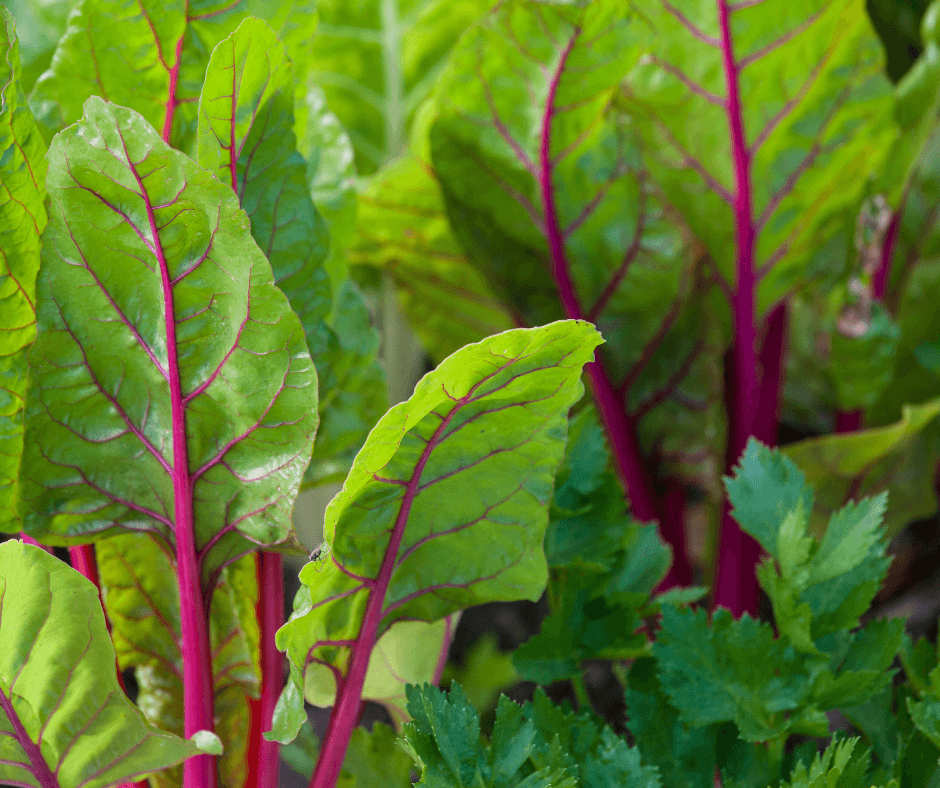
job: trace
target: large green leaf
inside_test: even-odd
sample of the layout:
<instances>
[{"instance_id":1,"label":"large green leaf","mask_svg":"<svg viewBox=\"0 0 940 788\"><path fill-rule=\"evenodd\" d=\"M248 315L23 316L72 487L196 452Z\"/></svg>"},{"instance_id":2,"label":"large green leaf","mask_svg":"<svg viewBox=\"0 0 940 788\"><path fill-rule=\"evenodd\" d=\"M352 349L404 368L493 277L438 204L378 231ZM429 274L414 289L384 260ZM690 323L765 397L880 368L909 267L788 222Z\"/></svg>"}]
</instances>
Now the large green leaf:
<instances>
[{"instance_id":1,"label":"large green leaf","mask_svg":"<svg viewBox=\"0 0 940 788\"><path fill-rule=\"evenodd\" d=\"M38 547L13 539L0 545L0 780L13 785L46 788L105 788L176 764L201 751L192 743L151 727L120 689L114 667L115 656L102 613L97 589L76 571Z\"/></svg>"},{"instance_id":2,"label":"large green leaf","mask_svg":"<svg viewBox=\"0 0 940 788\"><path fill-rule=\"evenodd\" d=\"M23 443L23 405L26 387L27 351L35 335L36 277L39 267L42 232L47 224L45 178L47 165L44 158L45 146L21 88L17 37L10 12L0 5L0 161L0 529L18 528L17 480Z\"/></svg>"},{"instance_id":3,"label":"large green leaf","mask_svg":"<svg viewBox=\"0 0 940 788\"><path fill-rule=\"evenodd\" d=\"M677 5L666 2L633 2L632 29L638 57L627 81L628 100L651 151L648 161L657 182L706 246L729 284L736 284L735 253L747 254L734 233L754 233L753 273L757 278L758 311L763 313L805 279L843 267L851 244L845 219L856 213L865 184L889 151L893 137L891 85L883 73L883 52L865 10L865 0L770 0L758 4L720 1Z\"/></svg>"},{"instance_id":4,"label":"large green leaf","mask_svg":"<svg viewBox=\"0 0 940 788\"><path fill-rule=\"evenodd\" d=\"M5 0L4 5L16 21L21 63L20 79L24 91L28 93L37 79L49 66L58 42L65 30L68 16L76 0Z\"/></svg>"},{"instance_id":5,"label":"large green leaf","mask_svg":"<svg viewBox=\"0 0 940 788\"><path fill-rule=\"evenodd\" d=\"M523 324L535 325L560 317L582 316L596 323L611 343L600 354L610 390L607 412L618 406L626 410L630 430L647 453L655 446L671 472L689 477L701 486L716 489L710 458L723 452L724 423L718 362L728 336L721 319L705 318L712 288L698 249L688 244L677 216L668 215L641 158L636 133L616 103L620 85L632 62L629 46L631 23L622 4L613 0L548 5L530 0L513 0L498 5L459 41L434 94L437 115L430 132L431 155L455 233L496 294ZM643 519L654 519L653 491L634 489L633 504ZM630 459L634 476L642 475L643 456ZM618 455L621 468L629 462Z\"/></svg>"},{"instance_id":6,"label":"large green leaf","mask_svg":"<svg viewBox=\"0 0 940 788\"><path fill-rule=\"evenodd\" d=\"M563 321L539 328L508 331L458 351L419 382L411 399L392 408L374 428L355 461L343 488L326 511L325 542L330 560L308 564L300 573L302 584L291 619L278 633L278 647L287 651L295 682L313 661L330 666L338 679L348 671L352 659L361 668L352 681L344 677L339 704L361 691L370 654L378 638L398 619L409 618L432 622L468 606L490 601L539 597L546 583L547 568L542 546L554 474L563 451L569 407L582 395L581 370L602 340L594 328L585 322ZM275 727L278 737L290 739L297 732Z\"/></svg>"},{"instance_id":7,"label":"large green leaf","mask_svg":"<svg viewBox=\"0 0 940 788\"><path fill-rule=\"evenodd\" d=\"M275 3L258 0L146 0L131 4L118 0L81 0L71 16L50 66L36 84L30 99L47 139L82 116L83 103L93 95L136 110L174 146L191 153L196 138L197 104L209 58L216 44L235 29L248 12L256 11L270 20L301 53L317 21L310 0L287 0Z\"/></svg>"},{"instance_id":8,"label":"large green leaf","mask_svg":"<svg viewBox=\"0 0 940 788\"><path fill-rule=\"evenodd\" d=\"M317 37L312 43L312 76L325 90L328 103L348 130L355 147L359 173L369 174L403 152L408 136L408 127L420 103L429 95L446 56L460 34L491 5L488 0L365 0L352 4L345 0L321 0L317 5L320 18Z\"/></svg>"},{"instance_id":9,"label":"large green leaf","mask_svg":"<svg viewBox=\"0 0 940 788\"><path fill-rule=\"evenodd\" d=\"M300 479L309 458L317 422L316 378L299 321L272 280L271 268L249 233L248 221L230 188L165 144L139 114L92 97L86 104L86 119L58 135L50 152L49 186L54 218L44 236L37 339L32 349L23 486L26 531L52 544L74 543L125 530L149 531L172 551L175 535L190 528L204 583L211 583L223 566L260 545L292 545L291 514Z\"/></svg>"},{"instance_id":10,"label":"large green leaf","mask_svg":"<svg viewBox=\"0 0 940 788\"><path fill-rule=\"evenodd\" d=\"M183 669L179 593L172 559L146 534L123 534L98 542L96 552L101 583L106 590L105 603L120 670L135 669L139 690L136 703L151 724L178 735L183 735ZM239 788L246 778L245 759L248 729L246 697L258 695L260 678L258 622L255 609L258 594L255 556L246 556L224 569L212 595L209 628L212 655L217 731L224 745L224 754L218 761L220 780L227 788ZM152 778L159 788L182 785L182 769L173 769Z\"/></svg>"}]
</instances>

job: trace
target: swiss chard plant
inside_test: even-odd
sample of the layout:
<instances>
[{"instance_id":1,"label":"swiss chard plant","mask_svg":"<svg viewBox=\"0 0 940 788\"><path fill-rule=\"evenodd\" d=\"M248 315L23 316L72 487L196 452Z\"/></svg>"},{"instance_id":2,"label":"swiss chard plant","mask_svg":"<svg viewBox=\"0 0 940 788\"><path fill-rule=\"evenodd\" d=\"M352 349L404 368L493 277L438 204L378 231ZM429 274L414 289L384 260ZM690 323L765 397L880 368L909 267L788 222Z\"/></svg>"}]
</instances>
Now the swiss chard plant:
<instances>
[{"instance_id":1,"label":"swiss chard plant","mask_svg":"<svg viewBox=\"0 0 940 788\"><path fill-rule=\"evenodd\" d=\"M0 529L10 537L0 545L0 783L45 788L127 785L158 788L275 788L282 757L315 788L424 785L451 788L766 785L933 786L940 777L940 697L935 648L906 636L902 620L861 621L888 571L887 540L914 519L935 513L940 449L940 355L932 295L936 282L940 3L924 13L919 59L889 68L863 0L628 1L344 2L21 0L0 12ZM366 293L381 273L397 285L403 308L436 365L390 410ZM462 611L488 602L542 599L549 609L539 631L507 657L484 645L463 668L447 661ZM284 554L308 555L291 526L298 491L341 480L288 618L284 608ZM599 660L618 678L628 715L613 726L592 711L584 667ZM702 499L712 523L713 557L694 561L687 543L691 497ZM570 681L579 709L553 704L542 687L521 707L498 692L521 678L546 688ZM816 436L776 450L782 418ZM332 707L325 733L314 736L304 703ZM830 739L837 710L859 735L833 737L819 754L811 737ZM392 725L359 726L368 702L384 705ZM897 655L907 681L892 682Z\"/></svg>"}]
</instances>

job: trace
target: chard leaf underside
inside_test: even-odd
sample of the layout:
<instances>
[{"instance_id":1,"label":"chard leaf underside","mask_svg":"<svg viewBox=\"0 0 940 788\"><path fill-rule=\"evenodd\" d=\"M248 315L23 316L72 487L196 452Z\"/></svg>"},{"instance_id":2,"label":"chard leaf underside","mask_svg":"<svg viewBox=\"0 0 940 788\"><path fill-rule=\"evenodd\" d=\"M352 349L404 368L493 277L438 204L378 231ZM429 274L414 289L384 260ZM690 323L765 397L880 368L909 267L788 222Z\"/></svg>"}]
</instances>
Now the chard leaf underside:
<instances>
[{"instance_id":1,"label":"chard leaf underside","mask_svg":"<svg viewBox=\"0 0 940 788\"><path fill-rule=\"evenodd\" d=\"M200 752L193 743L151 727L119 687L114 667L115 658L96 588L75 570L40 548L14 539L0 545L0 781L14 785L47 788L106 788L170 766Z\"/></svg>"},{"instance_id":2,"label":"chard leaf underside","mask_svg":"<svg viewBox=\"0 0 940 788\"><path fill-rule=\"evenodd\" d=\"M391 409L372 430L342 489L327 509L325 529L327 560L308 564L299 575L304 585L297 597L293 617L278 633L278 646L288 653L296 683L312 661L330 666L339 692L334 712L344 722L331 726L331 734L348 737L352 729L371 652L379 636L400 618L434 621L468 606L496 600L537 599L546 584L547 568L542 547L555 471L563 453L569 407L582 395L581 370L602 338L585 322L563 321L539 328L509 331L461 349L420 381L411 399ZM322 749L332 757L321 759L323 780L341 765L345 739L337 746L328 739ZM275 719L275 736L281 740L293 738L297 731ZM282 697L282 713L300 701L296 686Z\"/></svg>"}]
</instances>

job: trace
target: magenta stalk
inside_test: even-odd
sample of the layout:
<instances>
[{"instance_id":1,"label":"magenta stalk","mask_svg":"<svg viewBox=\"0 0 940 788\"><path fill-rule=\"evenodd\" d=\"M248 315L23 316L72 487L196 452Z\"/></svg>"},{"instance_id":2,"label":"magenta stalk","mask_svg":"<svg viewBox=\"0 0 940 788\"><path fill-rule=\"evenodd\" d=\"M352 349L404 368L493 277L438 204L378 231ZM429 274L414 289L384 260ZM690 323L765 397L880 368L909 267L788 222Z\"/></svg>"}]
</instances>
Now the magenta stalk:
<instances>
[{"instance_id":1,"label":"magenta stalk","mask_svg":"<svg viewBox=\"0 0 940 788\"><path fill-rule=\"evenodd\" d=\"M278 788L280 745L275 741L267 741L262 734L272 728L273 715L276 704L284 683L283 656L276 646L275 635L285 618L284 601L283 565L281 553L262 552L257 555L259 586L259 596L257 612L261 635L260 644L261 668L261 698L249 701L250 726L247 756L247 788Z\"/></svg>"}]
</instances>

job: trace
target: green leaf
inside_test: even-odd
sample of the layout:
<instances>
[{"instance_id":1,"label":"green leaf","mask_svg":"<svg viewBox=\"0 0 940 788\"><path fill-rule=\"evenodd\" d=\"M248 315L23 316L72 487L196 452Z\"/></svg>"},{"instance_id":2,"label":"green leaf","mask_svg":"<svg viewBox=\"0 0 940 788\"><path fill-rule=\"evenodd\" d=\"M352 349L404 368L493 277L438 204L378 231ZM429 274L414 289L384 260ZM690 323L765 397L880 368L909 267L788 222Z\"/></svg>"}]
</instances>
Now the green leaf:
<instances>
[{"instance_id":1,"label":"green leaf","mask_svg":"<svg viewBox=\"0 0 940 788\"><path fill-rule=\"evenodd\" d=\"M308 591L298 595L291 620L278 631L277 643L297 668L305 671L314 660L332 666L339 676L347 669L353 648L371 650L377 639L399 618L434 621L464 608L491 600L539 599L548 575L542 546L554 474L564 449L568 409L582 394L581 371L602 339L591 325L577 321L563 321L539 328L506 332L460 350L419 382L411 399L392 408L371 431L340 492L327 507L324 534L330 562L309 563L299 574Z\"/></svg>"},{"instance_id":2,"label":"green leaf","mask_svg":"<svg viewBox=\"0 0 940 788\"><path fill-rule=\"evenodd\" d=\"M181 736L184 731L182 661L179 591L171 558L147 534L123 534L97 542L96 557L118 663L121 670L134 669L139 689L136 703L150 723ZM212 655L217 730L225 751L217 763L222 782L230 788L241 786L247 775L244 760L247 751L248 715L247 697L257 697L260 689L259 634L256 606L258 593L255 556L247 556L223 569L213 593L208 625ZM181 768L154 776L157 788L183 785Z\"/></svg>"},{"instance_id":3,"label":"green leaf","mask_svg":"<svg viewBox=\"0 0 940 788\"><path fill-rule=\"evenodd\" d=\"M17 39L12 17L7 9L0 6L0 159L0 341L0 489L0 530L18 530L20 526L17 510L19 465L23 444L23 405L26 389L27 351L35 336L36 277L40 260L41 236L47 222L45 181L47 165L44 158L45 146L23 92Z\"/></svg>"},{"instance_id":4,"label":"green leaf","mask_svg":"<svg viewBox=\"0 0 940 788\"><path fill-rule=\"evenodd\" d=\"M670 701L680 712L683 721L694 727L732 720L737 725L741 739L748 742L767 741L792 732L818 731L814 735L824 735L828 728L826 718L811 702L812 682L807 663L783 641L774 639L772 627L756 621L746 614L734 621L726 608L716 609L709 627L706 611L664 607L661 628L652 650L660 666L659 678ZM792 713L787 719L779 716L784 710Z\"/></svg>"},{"instance_id":5,"label":"green leaf","mask_svg":"<svg viewBox=\"0 0 940 788\"><path fill-rule=\"evenodd\" d=\"M682 722L677 711L668 702L655 672L655 660L645 657L635 661L630 670L626 698L628 719L627 725L644 760L658 768L664 785L674 788L714 788L716 730L713 726L692 728Z\"/></svg>"},{"instance_id":6,"label":"green leaf","mask_svg":"<svg viewBox=\"0 0 940 788\"><path fill-rule=\"evenodd\" d=\"M516 326L508 309L496 297L482 275L469 263L450 228L437 181L429 163L412 154L389 164L367 182L360 194L355 240L349 252L350 264L374 267L389 273L393 278L404 314L432 359L439 362L463 346Z\"/></svg>"},{"instance_id":7,"label":"green leaf","mask_svg":"<svg viewBox=\"0 0 940 788\"><path fill-rule=\"evenodd\" d=\"M474 20L490 6L487 0L365 0L352 6L344 0L321 0L317 4L320 20L317 36L311 44L311 60L317 67L312 73L314 80L324 87L328 104L348 130L355 146L357 170L365 176L403 152L408 136L408 128L419 105L430 93L445 58L455 41Z\"/></svg>"},{"instance_id":8,"label":"green leaf","mask_svg":"<svg viewBox=\"0 0 940 788\"><path fill-rule=\"evenodd\" d=\"M934 399L919 405L904 405L902 419L894 424L846 433L830 434L793 443L782 448L781 452L795 464L815 490L813 529L818 533L829 517L851 497L873 496L886 490L892 504L885 516L887 535L891 538L912 520L929 515L936 511L936 498L931 479L923 473L924 459L915 441L919 433L923 433L940 412L940 399Z\"/></svg>"},{"instance_id":9,"label":"green leaf","mask_svg":"<svg viewBox=\"0 0 940 788\"><path fill-rule=\"evenodd\" d=\"M530 0L514 0L498 4L460 39L433 97L437 114L430 131L431 158L441 185L453 231L492 289L520 324L536 325L565 316L581 316L595 323L611 344L599 353L612 387L626 391L628 423L644 446L656 445L672 475L692 477L698 486L713 488L714 470L707 459L724 453L719 364L726 340L725 320L708 313L716 294L701 256L688 241L680 218L666 208L642 158L636 130L618 103L621 82L631 66L631 19L617 0L548 5Z\"/></svg>"},{"instance_id":10,"label":"green leaf","mask_svg":"<svg viewBox=\"0 0 940 788\"><path fill-rule=\"evenodd\" d=\"M205 730L201 730L192 735L189 739L203 752L218 756L224 755L223 745L221 740L215 733Z\"/></svg>"},{"instance_id":11,"label":"green leaf","mask_svg":"<svg viewBox=\"0 0 940 788\"><path fill-rule=\"evenodd\" d=\"M19 78L24 92L29 93L38 77L49 67L58 42L65 30L68 15L75 4L74 0L5 0L4 5L16 21L21 67Z\"/></svg>"},{"instance_id":12,"label":"green leaf","mask_svg":"<svg viewBox=\"0 0 940 788\"><path fill-rule=\"evenodd\" d=\"M439 683L443 687L454 681L460 684L470 703L480 714L484 714L493 708L501 691L518 683L520 678L513 665L513 655L499 650L497 638L490 633L483 635L473 643L465 657L465 664L460 666L450 661L445 668Z\"/></svg>"},{"instance_id":13,"label":"green leaf","mask_svg":"<svg viewBox=\"0 0 940 788\"><path fill-rule=\"evenodd\" d=\"M629 105L651 153L648 160L654 178L706 247L729 285L735 285L735 231L750 228L756 233L753 269L758 273L758 314L764 313L799 283L844 267L851 241L846 223L855 217L865 184L883 162L896 135L891 85L883 73L884 54L866 13L865 0L835 0L823 3L774 0L759 4L697 3L680 11L671 4L633 4L632 25L636 60L626 83ZM737 188L730 122L738 118L743 126L750 205L733 204ZM725 58L730 51L736 69L729 75ZM723 29L719 15L727 9L727 29ZM728 79L732 79L737 95L729 97Z\"/></svg>"},{"instance_id":14,"label":"green leaf","mask_svg":"<svg viewBox=\"0 0 940 788\"><path fill-rule=\"evenodd\" d=\"M211 52L252 10L269 19L287 38L303 45L317 22L308 0L277 2L238 0L145 0L130 6L118 0L81 0L70 18L49 70L37 81L30 98L46 139L81 118L85 101L95 95L138 112L176 148L192 154L195 144L198 102Z\"/></svg>"},{"instance_id":15,"label":"green leaf","mask_svg":"<svg viewBox=\"0 0 940 788\"><path fill-rule=\"evenodd\" d=\"M453 684L449 694L428 685L421 688L408 685L408 709L414 721L405 726L406 741L403 746L421 768L422 778L418 784L430 788L572 788L577 786L576 769L566 768L564 752L554 746L552 762L540 767L529 762L538 757L539 744L546 746L546 741L538 742L536 730L532 722L524 719L525 710L501 695L490 743L481 738L479 719L458 684Z\"/></svg>"},{"instance_id":16,"label":"green leaf","mask_svg":"<svg viewBox=\"0 0 940 788\"><path fill-rule=\"evenodd\" d=\"M205 585L210 585L222 567L260 545L294 546L290 518L301 475L309 459L317 421L316 378L299 321L274 283L266 258L249 235L248 221L230 190L184 155L169 148L139 114L92 98L87 102L85 119L57 136L50 151L49 187L53 220L44 236L37 339L32 348L22 491L26 531L52 544L81 543L125 530L149 531L173 554L174 529L191 527Z\"/></svg>"},{"instance_id":17,"label":"green leaf","mask_svg":"<svg viewBox=\"0 0 940 788\"><path fill-rule=\"evenodd\" d=\"M874 404L893 380L901 330L885 308L879 302L870 305L871 313L863 324L865 332L860 336L850 335L838 330L833 333L831 346L830 367L839 408L843 410L865 409Z\"/></svg>"},{"instance_id":18,"label":"green leaf","mask_svg":"<svg viewBox=\"0 0 940 788\"><path fill-rule=\"evenodd\" d=\"M248 18L227 38L218 44L211 55L199 103L197 162L233 189L251 221L252 235L270 262L276 284L286 293L295 312L300 316L311 352L315 357L323 345L324 322L333 304L328 273L323 266L330 244L325 224L313 204L306 181L307 165L297 151L294 133L293 72L285 45L278 41L275 33L263 20Z\"/></svg>"},{"instance_id":19,"label":"green leaf","mask_svg":"<svg viewBox=\"0 0 940 788\"><path fill-rule=\"evenodd\" d=\"M412 788L411 774L412 770L412 760L398 744L398 738L393 728L381 723L375 723L370 733L360 726L353 732L348 750L343 762L343 771L337 784L337 788Z\"/></svg>"},{"instance_id":20,"label":"green leaf","mask_svg":"<svg viewBox=\"0 0 940 788\"><path fill-rule=\"evenodd\" d=\"M313 359L320 373L320 407L322 415L312 459L305 475L305 484L310 485L341 481L349 470L368 433L389 406L385 372L378 359L380 339L362 294L350 279L345 279L335 293L332 316L324 331L324 343Z\"/></svg>"},{"instance_id":21,"label":"green leaf","mask_svg":"<svg viewBox=\"0 0 940 788\"><path fill-rule=\"evenodd\" d=\"M250 17L212 53L200 102L197 160L235 190L251 221L252 235L269 258L277 285L283 289L301 320L315 366L324 371L320 378L320 409L323 414L316 454L304 477L308 485L342 478L372 425L386 409L384 374L377 363L378 338L361 297L350 283L343 283L334 305L329 274L325 266L330 243L325 224L313 204L307 180L309 167L295 149L292 68L285 48L265 22Z\"/></svg>"},{"instance_id":22,"label":"green leaf","mask_svg":"<svg viewBox=\"0 0 940 788\"><path fill-rule=\"evenodd\" d=\"M132 780L178 763L200 751L194 744L152 727L124 695L117 681L115 659L96 588L76 571L38 547L12 539L0 545L0 606L7 613L0 618L0 729L4 740L0 762L0 780L16 785L103 788Z\"/></svg>"},{"instance_id":23,"label":"green leaf","mask_svg":"<svg viewBox=\"0 0 940 788\"><path fill-rule=\"evenodd\" d=\"M398 729L410 719L405 711L406 701L405 684L434 683L434 677L443 652L446 657L459 617L459 613L436 622L412 621L399 621L379 639L371 654L361 700L375 702L384 706ZM315 706L326 707L335 705L336 689L330 668L313 663L307 668L306 700Z\"/></svg>"},{"instance_id":24,"label":"green leaf","mask_svg":"<svg viewBox=\"0 0 940 788\"><path fill-rule=\"evenodd\" d=\"M866 749L852 757L855 746L858 742L859 737L845 739L834 739L822 753L815 753L811 765L807 766L802 760L797 762L788 780L781 783L782 788L822 788L826 786L832 788L862 788L867 785L876 788L865 777L872 751Z\"/></svg>"}]
</instances>

